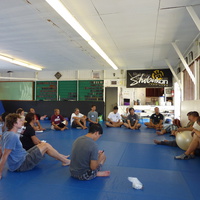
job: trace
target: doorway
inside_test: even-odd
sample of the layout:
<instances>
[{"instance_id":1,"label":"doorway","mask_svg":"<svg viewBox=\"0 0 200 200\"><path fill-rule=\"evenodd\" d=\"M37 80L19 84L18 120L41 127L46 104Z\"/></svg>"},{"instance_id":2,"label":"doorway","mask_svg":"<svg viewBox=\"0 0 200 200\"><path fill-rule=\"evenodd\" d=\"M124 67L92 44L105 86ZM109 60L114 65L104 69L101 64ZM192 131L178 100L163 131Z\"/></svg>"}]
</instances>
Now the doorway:
<instances>
[{"instance_id":1,"label":"doorway","mask_svg":"<svg viewBox=\"0 0 200 200\"><path fill-rule=\"evenodd\" d=\"M112 111L114 106L117 106L118 102L117 104L118 100L118 88L116 87L106 87L105 90L105 121L107 118L108 114Z\"/></svg>"}]
</instances>

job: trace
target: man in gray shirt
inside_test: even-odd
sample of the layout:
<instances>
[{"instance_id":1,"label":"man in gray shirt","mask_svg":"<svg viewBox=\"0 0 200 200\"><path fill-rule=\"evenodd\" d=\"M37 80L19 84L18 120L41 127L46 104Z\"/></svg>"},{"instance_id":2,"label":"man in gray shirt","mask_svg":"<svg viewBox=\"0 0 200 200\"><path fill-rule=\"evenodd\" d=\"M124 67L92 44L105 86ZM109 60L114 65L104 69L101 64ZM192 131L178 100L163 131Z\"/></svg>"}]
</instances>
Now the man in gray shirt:
<instances>
[{"instance_id":1,"label":"man in gray shirt","mask_svg":"<svg viewBox=\"0 0 200 200\"><path fill-rule=\"evenodd\" d=\"M124 127L125 125L128 129L129 128L133 130L138 129L141 127L141 124L138 123L139 119L138 115L136 113L135 115L134 108L129 108L129 111L130 113L127 118L127 123L124 123Z\"/></svg>"},{"instance_id":2,"label":"man in gray shirt","mask_svg":"<svg viewBox=\"0 0 200 200\"><path fill-rule=\"evenodd\" d=\"M99 151L97 146L98 145L94 142L99 139L103 132L102 128L100 124L92 124L89 129L89 133L88 133L84 136L82 136L75 140L73 144L71 156L70 172L72 177L73 177L80 180L90 180L96 177L97 176L108 176L110 175L110 171L100 171L101 166L103 165L106 159L106 157L104 153L104 151Z\"/></svg>"},{"instance_id":3,"label":"man in gray shirt","mask_svg":"<svg viewBox=\"0 0 200 200\"><path fill-rule=\"evenodd\" d=\"M89 125L91 126L93 124L98 124L98 113L96 111L96 106L94 105L91 106L91 111L89 112L87 118L88 116L88 121L91 123Z\"/></svg>"}]
</instances>

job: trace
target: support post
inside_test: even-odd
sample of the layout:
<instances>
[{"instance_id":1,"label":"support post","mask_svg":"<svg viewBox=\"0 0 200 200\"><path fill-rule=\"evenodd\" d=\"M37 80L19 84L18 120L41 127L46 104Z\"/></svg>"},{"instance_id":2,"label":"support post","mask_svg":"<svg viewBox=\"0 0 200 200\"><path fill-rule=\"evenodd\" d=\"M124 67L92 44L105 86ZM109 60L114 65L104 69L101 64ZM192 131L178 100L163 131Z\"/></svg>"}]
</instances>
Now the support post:
<instances>
[{"instance_id":1,"label":"support post","mask_svg":"<svg viewBox=\"0 0 200 200\"><path fill-rule=\"evenodd\" d=\"M200 31L200 20L198 16L194 10L192 6L187 6L186 8L191 17L196 25L199 31Z\"/></svg>"},{"instance_id":2,"label":"support post","mask_svg":"<svg viewBox=\"0 0 200 200\"><path fill-rule=\"evenodd\" d=\"M196 82L194 75L190 69L183 56L175 42L173 42L171 43L179 57L183 64L183 65L187 71L190 77L194 84L195 86Z\"/></svg>"}]
</instances>

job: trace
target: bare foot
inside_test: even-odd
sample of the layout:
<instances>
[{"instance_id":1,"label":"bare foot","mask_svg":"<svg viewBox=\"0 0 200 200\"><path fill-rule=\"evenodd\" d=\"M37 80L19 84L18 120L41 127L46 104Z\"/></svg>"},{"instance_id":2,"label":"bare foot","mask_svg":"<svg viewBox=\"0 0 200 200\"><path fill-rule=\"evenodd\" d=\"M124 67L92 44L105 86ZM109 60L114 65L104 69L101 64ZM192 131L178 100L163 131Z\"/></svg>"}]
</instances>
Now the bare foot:
<instances>
[{"instance_id":1,"label":"bare foot","mask_svg":"<svg viewBox=\"0 0 200 200\"><path fill-rule=\"evenodd\" d=\"M82 129L87 129L87 127L85 126L83 126Z\"/></svg>"},{"instance_id":2,"label":"bare foot","mask_svg":"<svg viewBox=\"0 0 200 200\"><path fill-rule=\"evenodd\" d=\"M68 129L67 127L64 127L60 130L63 131L65 130Z\"/></svg>"},{"instance_id":3,"label":"bare foot","mask_svg":"<svg viewBox=\"0 0 200 200\"><path fill-rule=\"evenodd\" d=\"M98 177L105 177L110 176L110 171L98 171L97 174Z\"/></svg>"},{"instance_id":4,"label":"bare foot","mask_svg":"<svg viewBox=\"0 0 200 200\"><path fill-rule=\"evenodd\" d=\"M162 131L156 131L156 134L161 135L163 135Z\"/></svg>"},{"instance_id":5,"label":"bare foot","mask_svg":"<svg viewBox=\"0 0 200 200\"><path fill-rule=\"evenodd\" d=\"M155 145L156 144L160 144L161 142L162 141L154 140Z\"/></svg>"},{"instance_id":6,"label":"bare foot","mask_svg":"<svg viewBox=\"0 0 200 200\"><path fill-rule=\"evenodd\" d=\"M62 166L69 166L71 161L72 160L66 159L66 161L64 162L62 162Z\"/></svg>"}]
</instances>

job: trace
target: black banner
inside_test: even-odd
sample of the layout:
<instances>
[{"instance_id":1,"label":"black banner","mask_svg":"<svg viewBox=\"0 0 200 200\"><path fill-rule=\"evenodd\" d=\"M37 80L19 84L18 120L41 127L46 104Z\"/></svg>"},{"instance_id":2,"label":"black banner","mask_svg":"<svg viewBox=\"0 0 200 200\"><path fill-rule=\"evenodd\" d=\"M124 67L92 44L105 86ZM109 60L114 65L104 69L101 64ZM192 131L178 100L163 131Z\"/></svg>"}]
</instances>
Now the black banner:
<instances>
[{"instance_id":1,"label":"black banner","mask_svg":"<svg viewBox=\"0 0 200 200\"><path fill-rule=\"evenodd\" d=\"M168 69L164 69L160 70L156 69L157 70L127 70L127 88L143 88L162 87L172 87L172 74L170 70Z\"/></svg>"}]
</instances>

